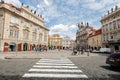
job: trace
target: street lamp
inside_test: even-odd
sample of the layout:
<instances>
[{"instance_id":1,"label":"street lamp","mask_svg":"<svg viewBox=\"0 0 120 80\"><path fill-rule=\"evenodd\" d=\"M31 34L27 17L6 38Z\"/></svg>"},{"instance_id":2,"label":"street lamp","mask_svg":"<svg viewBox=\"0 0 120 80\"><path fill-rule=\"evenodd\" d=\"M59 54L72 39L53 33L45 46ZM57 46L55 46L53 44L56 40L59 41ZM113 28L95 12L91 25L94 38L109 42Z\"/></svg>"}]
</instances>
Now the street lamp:
<instances>
[{"instance_id":1,"label":"street lamp","mask_svg":"<svg viewBox=\"0 0 120 80\"><path fill-rule=\"evenodd\" d=\"M16 35L17 39L16 42L17 40L16 51L16 57L18 52L18 47L19 41L18 43L19 35L19 31L18 29L16 34L17 36Z\"/></svg>"}]
</instances>

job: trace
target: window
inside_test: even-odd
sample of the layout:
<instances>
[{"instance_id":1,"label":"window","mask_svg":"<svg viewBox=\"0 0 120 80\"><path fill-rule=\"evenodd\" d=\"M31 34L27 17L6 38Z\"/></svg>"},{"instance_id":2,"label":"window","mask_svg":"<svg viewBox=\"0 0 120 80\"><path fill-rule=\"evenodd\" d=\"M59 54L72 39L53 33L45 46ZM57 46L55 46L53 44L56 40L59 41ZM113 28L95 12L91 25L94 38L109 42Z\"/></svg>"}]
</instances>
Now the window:
<instances>
[{"instance_id":1,"label":"window","mask_svg":"<svg viewBox=\"0 0 120 80\"><path fill-rule=\"evenodd\" d=\"M32 30L33 32L37 32L37 26L33 26Z\"/></svg>"},{"instance_id":2,"label":"window","mask_svg":"<svg viewBox=\"0 0 120 80\"><path fill-rule=\"evenodd\" d=\"M118 23L117 26L118 24L118 28L120 28L120 19L117 23Z\"/></svg>"},{"instance_id":3,"label":"window","mask_svg":"<svg viewBox=\"0 0 120 80\"><path fill-rule=\"evenodd\" d=\"M23 37L24 39L28 39L29 37L29 33L26 29L24 32L23 30Z\"/></svg>"},{"instance_id":4,"label":"window","mask_svg":"<svg viewBox=\"0 0 120 80\"><path fill-rule=\"evenodd\" d=\"M24 22L24 28L30 27L30 24L28 22Z\"/></svg>"},{"instance_id":5,"label":"window","mask_svg":"<svg viewBox=\"0 0 120 80\"><path fill-rule=\"evenodd\" d=\"M116 22L114 22L113 25L114 29L116 29Z\"/></svg>"},{"instance_id":6,"label":"window","mask_svg":"<svg viewBox=\"0 0 120 80\"><path fill-rule=\"evenodd\" d=\"M12 38L13 34L13 30L10 30L10 35Z\"/></svg>"},{"instance_id":7,"label":"window","mask_svg":"<svg viewBox=\"0 0 120 80\"><path fill-rule=\"evenodd\" d=\"M15 29L11 29L9 35L10 37L14 38L18 38L19 36L19 30Z\"/></svg>"},{"instance_id":8,"label":"window","mask_svg":"<svg viewBox=\"0 0 120 80\"><path fill-rule=\"evenodd\" d=\"M10 24L11 23L19 25L20 20L16 17L15 16L11 16L10 20Z\"/></svg>"},{"instance_id":9,"label":"window","mask_svg":"<svg viewBox=\"0 0 120 80\"><path fill-rule=\"evenodd\" d=\"M33 42L35 39L36 41L36 33L33 32L32 37Z\"/></svg>"},{"instance_id":10,"label":"window","mask_svg":"<svg viewBox=\"0 0 120 80\"><path fill-rule=\"evenodd\" d=\"M42 39L42 34L39 34L39 38L38 42L41 43Z\"/></svg>"},{"instance_id":11,"label":"window","mask_svg":"<svg viewBox=\"0 0 120 80\"><path fill-rule=\"evenodd\" d=\"M113 36L111 36L111 39L113 39Z\"/></svg>"}]
</instances>

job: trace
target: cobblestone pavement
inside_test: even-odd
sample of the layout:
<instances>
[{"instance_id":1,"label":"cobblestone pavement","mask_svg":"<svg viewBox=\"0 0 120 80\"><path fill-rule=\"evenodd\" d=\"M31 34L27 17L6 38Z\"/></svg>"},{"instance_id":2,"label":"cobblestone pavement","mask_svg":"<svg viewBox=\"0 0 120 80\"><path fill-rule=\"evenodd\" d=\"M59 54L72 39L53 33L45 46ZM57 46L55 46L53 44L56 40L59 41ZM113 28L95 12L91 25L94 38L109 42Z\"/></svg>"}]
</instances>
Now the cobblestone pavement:
<instances>
[{"instance_id":1,"label":"cobblestone pavement","mask_svg":"<svg viewBox=\"0 0 120 80\"><path fill-rule=\"evenodd\" d=\"M89 78L101 79L99 80L103 79L114 80L120 80L120 69L115 68L111 68L110 66L105 63L106 58L108 54L103 54L97 53L101 55L97 56L84 58L75 57L74 59L74 57L70 58L73 62L75 64L82 70L83 70L83 72L87 75L88 75Z\"/></svg>"},{"instance_id":2,"label":"cobblestone pavement","mask_svg":"<svg viewBox=\"0 0 120 80\"><path fill-rule=\"evenodd\" d=\"M120 80L120 71L117 69L112 69L109 65L105 64L106 55L90 54L90 56L85 55L87 54L81 55L71 55L72 52L70 51L61 51L53 50L55 51L41 52L27 52L19 53L19 51L17 57L15 53L10 53L4 54L6 53L0 53L0 80ZM51 59L56 58L67 58L72 61L73 64L78 67L78 71L81 70L83 74L87 76L88 78L57 78L48 78L42 77L40 78L36 77L28 78L22 77L24 74L29 72L28 70L32 68L34 66L35 68L35 63L39 61L40 59L44 59L42 58L46 59L51 58ZM5 59L3 58L7 56L8 57L17 58L15 59ZM25 58L29 58L30 59L25 59ZM35 58L36 56L38 58ZM22 58L23 56L23 60ZM32 58L33 56L34 58Z\"/></svg>"}]
</instances>

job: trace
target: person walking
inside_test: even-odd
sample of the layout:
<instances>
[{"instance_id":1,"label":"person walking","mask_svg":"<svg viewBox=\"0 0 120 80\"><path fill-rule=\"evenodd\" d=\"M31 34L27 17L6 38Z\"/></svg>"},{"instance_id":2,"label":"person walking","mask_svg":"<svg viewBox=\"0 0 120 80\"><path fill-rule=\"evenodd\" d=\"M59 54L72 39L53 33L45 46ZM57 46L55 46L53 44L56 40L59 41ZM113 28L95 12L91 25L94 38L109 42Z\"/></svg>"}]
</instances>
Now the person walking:
<instances>
[{"instance_id":1,"label":"person walking","mask_svg":"<svg viewBox=\"0 0 120 80\"><path fill-rule=\"evenodd\" d=\"M81 54L84 54L84 48L82 46L81 50Z\"/></svg>"}]
</instances>

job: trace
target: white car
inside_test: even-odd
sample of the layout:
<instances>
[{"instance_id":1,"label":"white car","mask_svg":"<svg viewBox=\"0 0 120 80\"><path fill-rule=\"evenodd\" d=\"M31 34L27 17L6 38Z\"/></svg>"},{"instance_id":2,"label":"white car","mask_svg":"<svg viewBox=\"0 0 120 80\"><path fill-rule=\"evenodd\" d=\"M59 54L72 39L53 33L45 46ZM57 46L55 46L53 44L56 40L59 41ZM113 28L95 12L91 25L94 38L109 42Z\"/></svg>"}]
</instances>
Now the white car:
<instances>
[{"instance_id":1,"label":"white car","mask_svg":"<svg viewBox=\"0 0 120 80\"><path fill-rule=\"evenodd\" d=\"M105 53L110 53L111 51L111 49L109 48L100 48L100 52Z\"/></svg>"}]
</instances>

